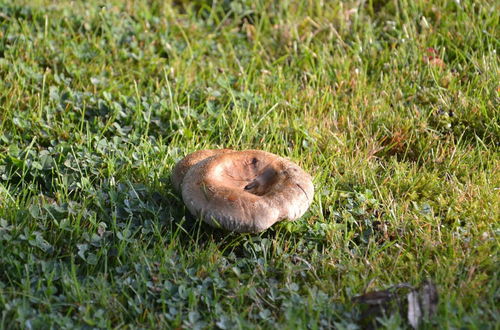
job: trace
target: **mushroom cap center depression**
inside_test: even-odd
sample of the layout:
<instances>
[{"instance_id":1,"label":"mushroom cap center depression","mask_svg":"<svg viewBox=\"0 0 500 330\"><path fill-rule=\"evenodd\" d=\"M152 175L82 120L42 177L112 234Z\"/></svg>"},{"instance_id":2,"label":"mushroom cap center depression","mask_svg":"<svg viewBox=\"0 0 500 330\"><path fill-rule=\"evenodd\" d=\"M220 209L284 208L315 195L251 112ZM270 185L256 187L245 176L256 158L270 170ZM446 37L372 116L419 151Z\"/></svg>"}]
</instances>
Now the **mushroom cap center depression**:
<instances>
[{"instance_id":1,"label":"mushroom cap center depression","mask_svg":"<svg viewBox=\"0 0 500 330\"><path fill-rule=\"evenodd\" d=\"M213 174L211 181L211 185L218 185L259 196L263 196L270 191L280 181L281 173L279 164L275 162L266 161L266 159L261 157L251 157L248 156L234 157L234 154L232 158L227 157L225 161L220 162L211 169Z\"/></svg>"}]
</instances>

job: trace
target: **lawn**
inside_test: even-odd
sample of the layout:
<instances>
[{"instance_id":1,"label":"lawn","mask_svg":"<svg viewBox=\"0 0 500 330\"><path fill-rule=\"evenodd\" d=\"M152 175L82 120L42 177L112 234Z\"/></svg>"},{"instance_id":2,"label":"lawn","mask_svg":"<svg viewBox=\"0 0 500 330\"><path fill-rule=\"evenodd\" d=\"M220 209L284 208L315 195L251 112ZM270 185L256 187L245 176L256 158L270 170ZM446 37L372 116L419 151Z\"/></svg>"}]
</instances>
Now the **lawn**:
<instances>
[{"instance_id":1,"label":"lawn","mask_svg":"<svg viewBox=\"0 0 500 330\"><path fill-rule=\"evenodd\" d=\"M497 1L393 0L343 1L310 0L256 1L245 0L99 1L0 0L0 328L264 328L323 328L408 327L404 283L416 287L428 280L436 284L440 299L434 316L421 320L422 328L496 328L500 322L499 236L500 202L500 29L500 6ZM261 234L236 234L213 229L191 216L170 183L170 173L176 162L190 152L206 148L262 149L292 159L314 177L315 195L309 211L296 222L281 222ZM374 312L361 294L388 289L394 291L395 301Z\"/></svg>"}]
</instances>

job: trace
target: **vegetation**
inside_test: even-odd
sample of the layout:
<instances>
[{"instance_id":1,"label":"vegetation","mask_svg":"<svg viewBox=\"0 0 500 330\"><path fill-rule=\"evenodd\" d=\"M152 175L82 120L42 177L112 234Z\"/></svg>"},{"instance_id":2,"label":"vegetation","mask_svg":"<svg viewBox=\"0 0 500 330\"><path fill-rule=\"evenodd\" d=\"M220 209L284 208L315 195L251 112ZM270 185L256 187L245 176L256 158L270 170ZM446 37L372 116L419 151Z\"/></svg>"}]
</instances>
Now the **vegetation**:
<instances>
[{"instance_id":1,"label":"vegetation","mask_svg":"<svg viewBox=\"0 0 500 330\"><path fill-rule=\"evenodd\" d=\"M436 284L440 297L436 316L422 323L424 327L494 328L499 322L499 267L500 163L499 2L466 0L270 1L98 1L0 0L0 328L146 327L217 328L352 328L368 326L409 327L405 314L393 306L367 320L362 306L352 299L369 291L385 289L403 282L416 286L428 279ZM296 222L279 223L261 235L240 235L212 229L191 216L170 184L169 175L176 161L195 149L223 147L263 149L292 159L314 176L315 200L306 215Z\"/></svg>"}]
</instances>

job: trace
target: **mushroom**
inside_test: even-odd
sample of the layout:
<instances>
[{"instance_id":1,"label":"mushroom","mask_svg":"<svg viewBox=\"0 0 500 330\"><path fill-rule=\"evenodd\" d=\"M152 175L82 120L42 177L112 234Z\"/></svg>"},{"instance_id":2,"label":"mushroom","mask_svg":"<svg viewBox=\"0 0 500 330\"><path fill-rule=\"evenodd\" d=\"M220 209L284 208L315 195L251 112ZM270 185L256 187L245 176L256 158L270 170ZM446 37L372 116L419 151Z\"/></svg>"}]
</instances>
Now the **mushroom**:
<instances>
[{"instance_id":1,"label":"mushroom","mask_svg":"<svg viewBox=\"0 0 500 330\"><path fill-rule=\"evenodd\" d=\"M195 152L179 162L174 170L173 183L179 185L184 202L191 213L202 218L207 223L216 227L221 227L231 231L256 233L265 230L277 222L285 219L294 220L303 215L311 204L314 192L314 187L310 176L294 163L271 153L257 150L236 151L224 150L209 150Z\"/></svg>"}]
</instances>

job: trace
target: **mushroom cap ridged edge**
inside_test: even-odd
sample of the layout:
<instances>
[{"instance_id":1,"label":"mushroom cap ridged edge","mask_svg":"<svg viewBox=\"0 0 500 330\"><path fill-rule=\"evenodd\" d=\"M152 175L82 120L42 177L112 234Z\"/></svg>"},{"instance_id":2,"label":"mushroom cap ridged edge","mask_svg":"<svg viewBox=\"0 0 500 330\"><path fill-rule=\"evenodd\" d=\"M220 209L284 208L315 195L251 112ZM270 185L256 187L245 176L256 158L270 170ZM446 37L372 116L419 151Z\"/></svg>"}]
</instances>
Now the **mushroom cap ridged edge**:
<instances>
[{"instance_id":1,"label":"mushroom cap ridged edge","mask_svg":"<svg viewBox=\"0 0 500 330\"><path fill-rule=\"evenodd\" d=\"M189 154L176 163L172 171L171 176L171 181L176 191L180 192L182 182L186 174L191 167L203 160L212 156L216 155L235 151L231 149L205 149L203 150L199 150Z\"/></svg>"}]
</instances>

